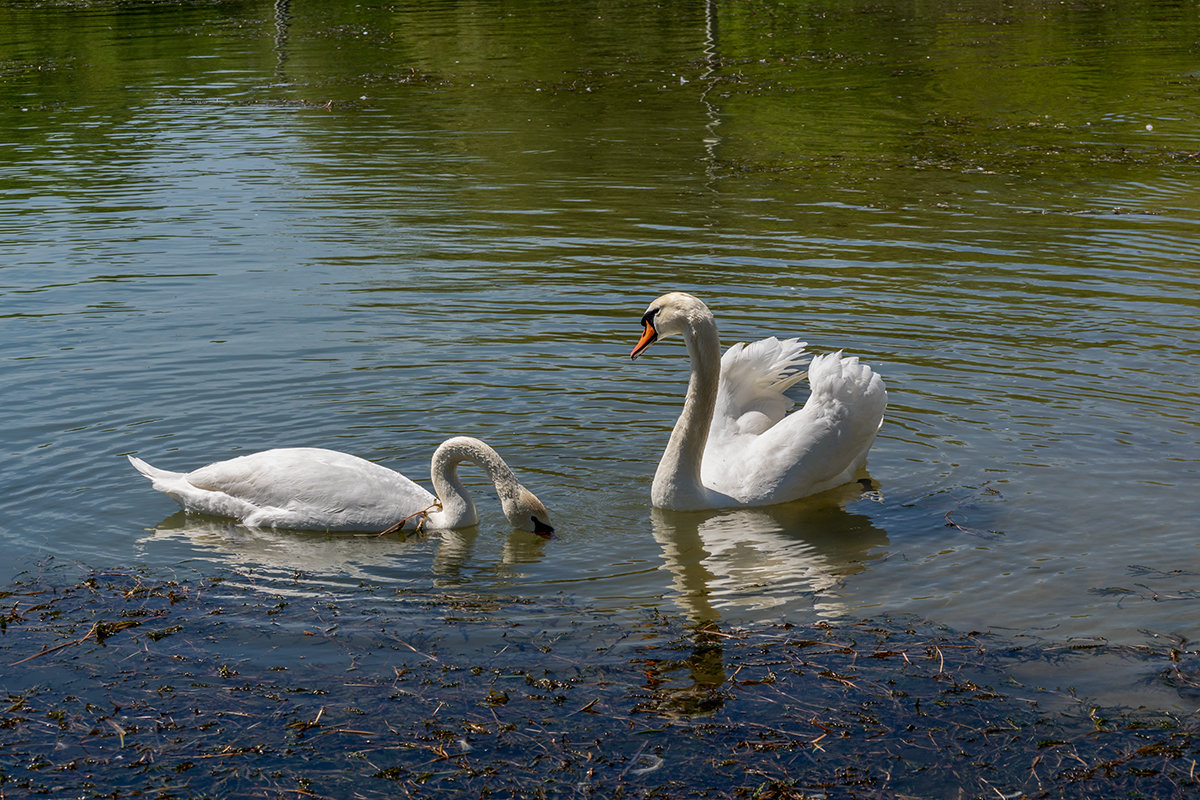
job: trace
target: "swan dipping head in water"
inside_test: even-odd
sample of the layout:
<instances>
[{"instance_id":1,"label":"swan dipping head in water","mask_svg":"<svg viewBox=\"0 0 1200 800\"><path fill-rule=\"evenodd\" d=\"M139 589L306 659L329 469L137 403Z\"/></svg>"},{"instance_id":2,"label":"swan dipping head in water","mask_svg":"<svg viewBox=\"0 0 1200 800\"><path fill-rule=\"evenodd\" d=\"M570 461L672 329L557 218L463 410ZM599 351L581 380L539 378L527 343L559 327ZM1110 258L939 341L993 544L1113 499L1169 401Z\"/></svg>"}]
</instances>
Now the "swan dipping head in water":
<instances>
[{"instance_id":1,"label":"swan dipping head in water","mask_svg":"<svg viewBox=\"0 0 1200 800\"><path fill-rule=\"evenodd\" d=\"M129 455L130 464L151 481L154 488L175 499L186 511L233 518L250 527L337 531L377 531L397 529L455 529L476 525L479 520L473 500L457 474L460 463L469 462L484 470L493 483L505 517L513 527L549 538L554 531L547 508L522 484L497 452L479 439L458 436L441 443L431 458L431 479L436 496L398 472L346 453L318 448L285 448L269 450L214 463L186 473L165 471Z\"/></svg>"}]
</instances>

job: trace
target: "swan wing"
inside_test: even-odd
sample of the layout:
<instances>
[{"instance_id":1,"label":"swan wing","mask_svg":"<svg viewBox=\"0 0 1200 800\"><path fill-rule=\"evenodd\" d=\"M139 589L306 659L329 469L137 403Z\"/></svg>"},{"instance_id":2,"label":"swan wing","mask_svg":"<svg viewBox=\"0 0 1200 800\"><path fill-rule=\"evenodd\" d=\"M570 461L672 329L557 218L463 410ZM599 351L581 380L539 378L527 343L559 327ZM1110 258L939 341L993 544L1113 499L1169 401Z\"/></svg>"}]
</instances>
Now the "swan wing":
<instances>
[{"instance_id":1,"label":"swan wing","mask_svg":"<svg viewBox=\"0 0 1200 800\"><path fill-rule=\"evenodd\" d=\"M772 336L749 344L736 343L722 355L717 398L708 440L710 444L747 435L761 434L782 420L795 403L784 392L804 377L804 371L798 368L806 360L805 343L794 338L781 340Z\"/></svg>"},{"instance_id":2,"label":"swan wing","mask_svg":"<svg viewBox=\"0 0 1200 800\"><path fill-rule=\"evenodd\" d=\"M886 390L881 377L855 357L846 358L840 352L814 357L808 370L811 392L803 407L758 434L749 433L727 439L719 447L705 450L704 483L751 506L792 501L846 483L864 466L870 448L881 425L887 401Z\"/></svg>"},{"instance_id":3,"label":"swan wing","mask_svg":"<svg viewBox=\"0 0 1200 800\"><path fill-rule=\"evenodd\" d=\"M432 494L398 472L348 454L317 448L285 448L265 451L207 465L188 473L172 473L130 460L154 482L154 487L173 497L188 510L237 518L252 526L339 530L381 530L435 502Z\"/></svg>"}]
</instances>

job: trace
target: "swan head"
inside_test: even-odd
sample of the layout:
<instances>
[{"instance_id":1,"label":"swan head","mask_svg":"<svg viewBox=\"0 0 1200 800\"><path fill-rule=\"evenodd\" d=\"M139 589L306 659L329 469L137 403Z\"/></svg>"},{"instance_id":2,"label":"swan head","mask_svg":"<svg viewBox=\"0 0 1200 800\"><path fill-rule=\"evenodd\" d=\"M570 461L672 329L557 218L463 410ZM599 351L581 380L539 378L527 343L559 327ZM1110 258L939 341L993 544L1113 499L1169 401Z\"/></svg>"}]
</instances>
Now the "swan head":
<instances>
[{"instance_id":1,"label":"swan head","mask_svg":"<svg viewBox=\"0 0 1200 800\"><path fill-rule=\"evenodd\" d=\"M643 332L640 339L630 354L631 359L635 359L655 342L668 336L680 334L692 329L703 318L712 319L712 313L703 302L692 295L681 292L674 292L663 295L651 302L642 318Z\"/></svg>"},{"instance_id":2,"label":"swan head","mask_svg":"<svg viewBox=\"0 0 1200 800\"><path fill-rule=\"evenodd\" d=\"M514 495L500 498L504 514L514 528L531 532L548 539L552 537L554 531L549 513L539 499L530 491L521 485Z\"/></svg>"}]
</instances>

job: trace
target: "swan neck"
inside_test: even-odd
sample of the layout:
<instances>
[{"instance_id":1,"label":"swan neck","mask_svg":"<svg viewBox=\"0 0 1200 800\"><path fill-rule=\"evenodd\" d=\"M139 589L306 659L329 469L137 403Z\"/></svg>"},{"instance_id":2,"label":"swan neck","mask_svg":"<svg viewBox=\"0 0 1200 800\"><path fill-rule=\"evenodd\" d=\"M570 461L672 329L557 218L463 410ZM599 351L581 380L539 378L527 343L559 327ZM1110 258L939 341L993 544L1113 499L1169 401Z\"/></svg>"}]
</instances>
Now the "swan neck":
<instances>
[{"instance_id":1,"label":"swan neck","mask_svg":"<svg viewBox=\"0 0 1200 800\"><path fill-rule=\"evenodd\" d=\"M458 464L469 462L483 469L493 484L502 502L517 496L520 486L515 475L495 450L480 440L467 437L456 437L443 443L434 453L431 463L431 478L436 495L442 506L441 526L452 528L470 526L478 523L478 514L474 503L458 474Z\"/></svg>"},{"instance_id":2,"label":"swan neck","mask_svg":"<svg viewBox=\"0 0 1200 800\"><path fill-rule=\"evenodd\" d=\"M720 341L715 322L709 314L693 320L683 334L691 362L691 372L684 404L656 473L652 493L655 505L670 508L683 508L694 505L706 495L701 476L702 461L715 409L720 372Z\"/></svg>"}]
</instances>

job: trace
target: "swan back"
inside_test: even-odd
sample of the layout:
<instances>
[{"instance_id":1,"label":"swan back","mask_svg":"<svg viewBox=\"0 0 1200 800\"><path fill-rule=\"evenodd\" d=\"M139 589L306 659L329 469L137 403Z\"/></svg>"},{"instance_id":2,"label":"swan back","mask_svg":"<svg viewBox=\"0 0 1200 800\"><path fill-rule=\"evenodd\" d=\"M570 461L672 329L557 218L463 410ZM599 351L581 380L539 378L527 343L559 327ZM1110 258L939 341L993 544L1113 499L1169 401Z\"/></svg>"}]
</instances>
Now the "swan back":
<instances>
[{"instance_id":1,"label":"swan back","mask_svg":"<svg viewBox=\"0 0 1200 800\"><path fill-rule=\"evenodd\" d=\"M259 452L211 464L187 473L164 471L130 455L130 463L152 482L154 488L172 497L187 511L236 518L250 526L344 531L381 530L433 503L433 495L398 472L348 454L317 448L283 448Z\"/></svg>"}]
</instances>

